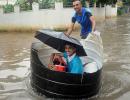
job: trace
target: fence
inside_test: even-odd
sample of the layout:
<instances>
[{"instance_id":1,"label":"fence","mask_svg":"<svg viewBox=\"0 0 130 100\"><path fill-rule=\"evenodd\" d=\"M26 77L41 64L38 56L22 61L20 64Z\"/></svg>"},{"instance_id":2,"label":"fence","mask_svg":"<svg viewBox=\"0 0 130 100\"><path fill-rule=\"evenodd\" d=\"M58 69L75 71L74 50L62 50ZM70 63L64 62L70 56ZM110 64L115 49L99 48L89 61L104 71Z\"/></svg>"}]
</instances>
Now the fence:
<instances>
[{"instance_id":1,"label":"fence","mask_svg":"<svg viewBox=\"0 0 130 100\"><path fill-rule=\"evenodd\" d=\"M55 7L52 9L39 9L39 4L37 3L33 3L31 11L20 11L20 7L18 5L14 7L14 13L6 13L6 15L3 11L3 8L0 8L0 26L9 27L22 27L43 28L52 28L50 29L57 28L65 28L70 24L71 20L71 18L74 12L73 8L69 7L70 8L62 8L64 7L62 2L55 2ZM105 20L106 17L112 17L117 15L117 7L112 7L107 5L107 6L104 7L90 8L95 17L97 21L104 20Z\"/></svg>"}]
</instances>

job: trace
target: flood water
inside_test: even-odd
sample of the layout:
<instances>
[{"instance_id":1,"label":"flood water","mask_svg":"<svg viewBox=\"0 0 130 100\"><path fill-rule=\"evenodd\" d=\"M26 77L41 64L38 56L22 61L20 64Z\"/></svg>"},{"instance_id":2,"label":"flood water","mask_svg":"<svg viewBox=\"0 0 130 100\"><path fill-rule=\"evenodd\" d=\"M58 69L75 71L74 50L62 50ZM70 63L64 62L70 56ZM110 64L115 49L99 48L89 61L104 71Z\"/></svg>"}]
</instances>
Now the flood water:
<instances>
[{"instance_id":1,"label":"flood water","mask_svg":"<svg viewBox=\"0 0 130 100\"><path fill-rule=\"evenodd\" d=\"M126 15L121 17L105 20L104 23L98 23L97 25L97 29L101 32L101 36L103 40L104 52L104 60L102 76L102 87L99 93L96 97L91 98L90 100L129 100L130 96L130 15ZM42 97L35 95L29 86L30 68L30 47L33 40L34 42L34 33L0 33L0 100L52 100ZM77 38L78 34L75 35L73 34Z\"/></svg>"}]
</instances>

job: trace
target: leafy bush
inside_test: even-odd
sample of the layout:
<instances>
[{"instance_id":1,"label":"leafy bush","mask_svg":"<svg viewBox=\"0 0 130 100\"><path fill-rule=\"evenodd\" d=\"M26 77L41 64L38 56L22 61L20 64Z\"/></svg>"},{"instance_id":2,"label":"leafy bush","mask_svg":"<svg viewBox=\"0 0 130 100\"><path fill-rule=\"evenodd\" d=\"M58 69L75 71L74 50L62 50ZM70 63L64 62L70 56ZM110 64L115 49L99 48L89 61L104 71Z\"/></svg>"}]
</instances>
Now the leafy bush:
<instances>
[{"instance_id":1,"label":"leafy bush","mask_svg":"<svg viewBox=\"0 0 130 100\"><path fill-rule=\"evenodd\" d=\"M32 10L32 5L31 5L28 3L22 3L24 4L20 4L20 11L25 11Z\"/></svg>"},{"instance_id":2,"label":"leafy bush","mask_svg":"<svg viewBox=\"0 0 130 100\"><path fill-rule=\"evenodd\" d=\"M128 13L128 6L122 6L124 7L119 7L117 10L117 14L120 15L127 13Z\"/></svg>"},{"instance_id":3,"label":"leafy bush","mask_svg":"<svg viewBox=\"0 0 130 100\"><path fill-rule=\"evenodd\" d=\"M42 0L40 1L39 2L39 7L40 9L44 9L55 8L55 0Z\"/></svg>"},{"instance_id":4,"label":"leafy bush","mask_svg":"<svg viewBox=\"0 0 130 100\"><path fill-rule=\"evenodd\" d=\"M20 11L25 11L32 10L32 6L33 0L17 0L15 4L15 5L19 5L20 7ZM37 0L35 0L35 1L36 1Z\"/></svg>"},{"instance_id":5,"label":"leafy bush","mask_svg":"<svg viewBox=\"0 0 130 100\"><path fill-rule=\"evenodd\" d=\"M4 13L7 13L14 12L14 6L10 4L5 4L7 5L3 6Z\"/></svg>"},{"instance_id":6,"label":"leafy bush","mask_svg":"<svg viewBox=\"0 0 130 100\"><path fill-rule=\"evenodd\" d=\"M103 4L107 4L111 5L112 4L116 4L117 0L96 0L97 2Z\"/></svg>"}]
</instances>

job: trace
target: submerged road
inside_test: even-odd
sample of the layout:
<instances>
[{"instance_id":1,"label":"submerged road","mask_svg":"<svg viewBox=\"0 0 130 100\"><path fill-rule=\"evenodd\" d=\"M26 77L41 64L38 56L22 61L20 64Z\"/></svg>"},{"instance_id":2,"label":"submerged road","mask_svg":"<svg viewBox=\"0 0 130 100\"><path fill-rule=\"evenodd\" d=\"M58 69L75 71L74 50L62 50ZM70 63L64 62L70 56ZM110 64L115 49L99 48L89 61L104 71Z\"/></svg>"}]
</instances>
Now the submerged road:
<instances>
[{"instance_id":1,"label":"submerged road","mask_svg":"<svg viewBox=\"0 0 130 100\"><path fill-rule=\"evenodd\" d=\"M101 31L101 36L103 40L104 52L104 61L102 77L102 87L99 94L95 97L94 97L89 100L129 100L130 96L130 15L126 15L117 18L109 19L105 21L102 23L98 23L97 26L97 30ZM34 39L34 34L30 33L0 33L0 100L41 100L41 96L36 96L28 87L29 79L28 79L30 71L30 48L31 44ZM78 37L79 33L74 31L73 36ZM47 100L47 98L42 97L42 100Z\"/></svg>"}]
</instances>

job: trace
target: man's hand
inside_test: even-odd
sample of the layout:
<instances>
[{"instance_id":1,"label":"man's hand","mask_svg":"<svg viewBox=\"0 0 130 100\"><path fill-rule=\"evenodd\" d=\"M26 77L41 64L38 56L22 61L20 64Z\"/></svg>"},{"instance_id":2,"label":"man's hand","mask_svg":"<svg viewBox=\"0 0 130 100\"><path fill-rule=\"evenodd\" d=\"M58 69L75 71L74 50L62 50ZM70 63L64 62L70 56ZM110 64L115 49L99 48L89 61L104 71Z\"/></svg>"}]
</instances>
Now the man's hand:
<instances>
[{"instance_id":1,"label":"man's hand","mask_svg":"<svg viewBox=\"0 0 130 100\"><path fill-rule=\"evenodd\" d=\"M68 37L69 37L73 30L74 26L75 23L71 23L67 31L68 32L63 33Z\"/></svg>"},{"instance_id":2,"label":"man's hand","mask_svg":"<svg viewBox=\"0 0 130 100\"><path fill-rule=\"evenodd\" d=\"M69 35L66 31L66 33L64 33L68 38L69 36Z\"/></svg>"}]
</instances>

